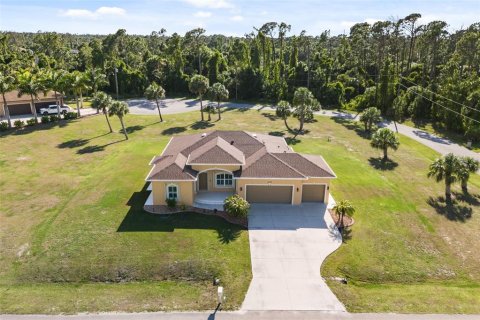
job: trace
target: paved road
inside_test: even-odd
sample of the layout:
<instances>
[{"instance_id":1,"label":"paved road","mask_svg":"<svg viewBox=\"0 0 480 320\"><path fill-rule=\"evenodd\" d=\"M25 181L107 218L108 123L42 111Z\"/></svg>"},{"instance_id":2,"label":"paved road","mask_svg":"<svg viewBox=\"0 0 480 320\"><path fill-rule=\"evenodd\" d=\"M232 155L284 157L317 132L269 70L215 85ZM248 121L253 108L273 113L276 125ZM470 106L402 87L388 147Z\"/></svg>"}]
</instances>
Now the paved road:
<instances>
[{"instance_id":1,"label":"paved road","mask_svg":"<svg viewBox=\"0 0 480 320\"><path fill-rule=\"evenodd\" d=\"M241 310L297 310L336 311L345 312L345 308L328 287L320 275L320 267L324 259L341 245L341 237L326 209L326 205L313 203L294 206L281 204L252 204L249 215L249 236L253 277Z\"/></svg>"},{"instance_id":2,"label":"paved road","mask_svg":"<svg viewBox=\"0 0 480 320\"><path fill-rule=\"evenodd\" d=\"M92 314L68 315L0 315L0 320L101 320L234 320L243 319L248 320L252 319L259 320L480 320L480 315L424 315L382 314L357 314L324 312L306 311L259 311L237 312L183 312L167 313L163 312L147 313L114 313Z\"/></svg>"}]
</instances>

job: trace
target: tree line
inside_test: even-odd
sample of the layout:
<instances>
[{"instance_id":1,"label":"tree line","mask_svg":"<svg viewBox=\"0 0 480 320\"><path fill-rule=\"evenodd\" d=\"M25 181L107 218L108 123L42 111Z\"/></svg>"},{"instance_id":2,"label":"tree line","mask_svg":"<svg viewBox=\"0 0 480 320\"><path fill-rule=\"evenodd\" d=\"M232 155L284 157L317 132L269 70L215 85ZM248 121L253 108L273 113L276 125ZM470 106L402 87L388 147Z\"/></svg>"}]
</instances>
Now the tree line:
<instances>
[{"instance_id":1,"label":"tree line","mask_svg":"<svg viewBox=\"0 0 480 320\"><path fill-rule=\"evenodd\" d=\"M400 121L407 118L431 120L451 130L465 134L472 139L480 138L480 22L460 30L448 32L446 21L433 21L427 24L421 24L421 14L413 13L403 18L369 23L357 23L350 28L349 34L333 36L327 30L318 35L309 35L305 30L298 34L291 34L291 26L283 22L268 22L242 37L228 37L220 35L207 36L204 29L197 28L180 35L176 33L167 36L165 28L147 35L128 35L123 28L108 36L60 34L48 32L28 33L0 32L0 66L4 77L12 76L17 86L48 77L52 82L66 73L68 79L54 86L58 92L71 94L78 97L80 107L83 95L101 90L111 93L116 93L116 75L119 94L124 97L143 95L147 87L156 82L170 95L190 94L192 79L198 75L203 76L212 84L220 83L228 91L230 99L278 101L293 101L295 92L300 87L306 87L323 107L344 108L360 111L372 107L378 108L382 114ZM36 91L29 85L25 93Z\"/></svg>"}]
</instances>

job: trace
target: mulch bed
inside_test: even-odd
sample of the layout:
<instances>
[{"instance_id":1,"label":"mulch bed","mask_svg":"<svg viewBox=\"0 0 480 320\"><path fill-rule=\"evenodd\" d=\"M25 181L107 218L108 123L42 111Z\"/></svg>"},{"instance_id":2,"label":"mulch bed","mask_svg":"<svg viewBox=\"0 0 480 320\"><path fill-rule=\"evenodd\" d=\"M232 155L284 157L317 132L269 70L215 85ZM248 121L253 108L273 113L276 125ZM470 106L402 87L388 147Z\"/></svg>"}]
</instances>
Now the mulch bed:
<instances>
[{"instance_id":1,"label":"mulch bed","mask_svg":"<svg viewBox=\"0 0 480 320\"><path fill-rule=\"evenodd\" d=\"M239 225L245 228L248 228L248 218L239 218L230 216L226 212L217 210L212 210L193 207L187 206L180 208L179 207L173 208L169 208L168 206L160 205L153 206L144 206L145 211L156 214L164 214L187 213L191 213L191 212L208 215L215 216L222 218L228 222L234 224Z\"/></svg>"},{"instance_id":2,"label":"mulch bed","mask_svg":"<svg viewBox=\"0 0 480 320\"><path fill-rule=\"evenodd\" d=\"M349 227L353 225L354 223L354 219L350 217L346 216L344 216L343 219L343 226L345 227ZM329 212L335 224L338 226L339 218L339 217L332 209L328 209Z\"/></svg>"}]
</instances>

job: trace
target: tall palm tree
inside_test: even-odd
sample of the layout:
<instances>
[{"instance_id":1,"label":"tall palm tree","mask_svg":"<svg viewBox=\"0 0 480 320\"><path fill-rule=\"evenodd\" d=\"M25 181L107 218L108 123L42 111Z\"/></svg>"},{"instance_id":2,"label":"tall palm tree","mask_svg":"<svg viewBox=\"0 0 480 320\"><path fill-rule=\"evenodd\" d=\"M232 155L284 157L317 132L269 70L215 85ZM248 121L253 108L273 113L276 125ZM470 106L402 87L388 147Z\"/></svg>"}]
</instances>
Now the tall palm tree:
<instances>
[{"instance_id":1,"label":"tall palm tree","mask_svg":"<svg viewBox=\"0 0 480 320\"><path fill-rule=\"evenodd\" d=\"M108 111L109 116L116 116L119 118L122 128L122 130L125 136L126 140L128 140L128 137L127 132L125 128L123 118L129 111L128 105L125 102L121 101L113 101Z\"/></svg>"},{"instance_id":2,"label":"tall palm tree","mask_svg":"<svg viewBox=\"0 0 480 320\"><path fill-rule=\"evenodd\" d=\"M54 91L55 99L57 107L57 113L59 118L61 117L60 108L63 104L63 96L60 103L59 95L59 91L60 93L62 88L62 83L61 83L65 74L65 71L60 69L61 70L48 70L44 75L43 81L44 83L44 87L48 89L50 89Z\"/></svg>"},{"instance_id":3,"label":"tall palm tree","mask_svg":"<svg viewBox=\"0 0 480 320\"><path fill-rule=\"evenodd\" d=\"M479 161L471 157L462 157L460 160L460 164L461 164L459 172L459 177L461 181L461 186L462 190L464 193L468 193L468 182L470 175L470 173L474 173L478 171L479 169L479 165L480 165Z\"/></svg>"},{"instance_id":4,"label":"tall palm tree","mask_svg":"<svg viewBox=\"0 0 480 320\"><path fill-rule=\"evenodd\" d=\"M220 102L223 101L227 100L229 96L229 92L228 90L223 84L219 83L214 83L208 90L209 96L210 94L210 99L211 99L217 102L217 109L216 107L218 114L218 120L221 120L221 113Z\"/></svg>"},{"instance_id":5,"label":"tall palm tree","mask_svg":"<svg viewBox=\"0 0 480 320\"><path fill-rule=\"evenodd\" d=\"M378 129L373 135L371 142L371 146L374 148L383 150L383 161L388 160L388 147L394 150L398 149L400 143L397 137L393 131L387 128Z\"/></svg>"},{"instance_id":6,"label":"tall palm tree","mask_svg":"<svg viewBox=\"0 0 480 320\"><path fill-rule=\"evenodd\" d=\"M339 217L339 219L337 223L337 227L342 228L344 227L343 220L344 216L348 216L351 217L355 212L355 208L352 203L347 200L342 200L338 202L337 202L333 209L338 217Z\"/></svg>"},{"instance_id":7,"label":"tall palm tree","mask_svg":"<svg viewBox=\"0 0 480 320\"><path fill-rule=\"evenodd\" d=\"M198 97L200 101L201 121L204 121L203 106L202 99L203 101L203 96L207 91L209 86L209 82L208 78L198 74L194 76L190 79L189 86L189 90L193 93L197 94Z\"/></svg>"},{"instance_id":8,"label":"tall palm tree","mask_svg":"<svg viewBox=\"0 0 480 320\"><path fill-rule=\"evenodd\" d=\"M38 99L38 93L46 91L42 83L35 75L28 71L19 74L18 79L18 95L19 97L23 95L29 95L31 100L31 110L34 117L36 123L38 123L38 118L35 105L35 99L39 100Z\"/></svg>"},{"instance_id":9,"label":"tall palm tree","mask_svg":"<svg viewBox=\"0 0 480 320\"><path fill-rule=\"evenodd\" d=\"M87 75L86 74L76 70L72 74L72 89L75 95L78 115L79 117L81 116L80 112L80 108L83 108L83 93L90 89L89 80Z\"/></svg>"},{"instance_id":10,"label":"tall palm tree","mask_svg":"<svg viewBox=\"0 0 480 320\"><path fill-rule=\"evenodd\" d=\"M165 98L165 89L161 86L156 83L157 82L153 82L146 88L145 95L148 100L152 100L156 102L156 104L160 119L160 122L163 122L162 114L160 109L159 100Z\"/></svg>"},{"instance_id":11,"label":"tall palm tree","mask_svg":"<svg viewBox=\"0 0 480 320\"><path fill-rule=\"evenodd\" d=\"M110 122L109 123L108 111L113 102L111 96L103 92L99 91L94 96L92 100L92 107L102 111L102 112L105 116L110 132L111 134L113 131Z\"/></svg>"},{"instance_id":12,"label":"tall palm tree","mask_svg":"<svg viewBox=\"0 0 480 320\"><path fill-rule=\"evenodd\" d=\"M430 164L429 169L427 176L432 177L438 182L443 180L445 183L445 197L447 203L451 203L451 184L455 183L459 179L458 174L461 166L459 158L453 154L449 153L443 157L436 160Z\"/></svg>"},{"instance_id":13,"label":"tall palm tree","mask_svg":"<svg viewBox=\"0 0 480 320\"><path fill-rule=\"evenodd\" d=\"M93 95L95 95L100 87L104 86L108 84L107 76L103 73L102 69L93 67L87 70L88 80L90 86L93 92ZM99 113L100 109L97 109L97 113Z\"/></svg>"},{"instance_id":14,"label":"tall palm tree","mask_svg":"<svg viewBox=\"0 0 480 320\"><path fill-rule=\"evenodd\" d=\"M12 128L11 119L5 94L8 92L12 91L14 88L14 81L15 79L11 76L0 72L0 92L2 95L3 101L3 105L4 113L7 118L7 120L9 128Z\"/></svg>"}]
</instances>

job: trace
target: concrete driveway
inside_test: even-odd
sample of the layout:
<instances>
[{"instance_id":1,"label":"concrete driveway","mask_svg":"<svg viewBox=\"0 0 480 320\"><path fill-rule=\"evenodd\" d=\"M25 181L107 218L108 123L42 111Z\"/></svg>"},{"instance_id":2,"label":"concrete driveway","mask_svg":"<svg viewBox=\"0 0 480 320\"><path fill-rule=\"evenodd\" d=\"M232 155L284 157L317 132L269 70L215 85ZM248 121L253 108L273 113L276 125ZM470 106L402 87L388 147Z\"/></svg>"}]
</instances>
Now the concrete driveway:
<instances>
[{"instance_id":1,"label":"concrete driveway","mask_svg":"<svg viewBox=\"0 0 480 320\"><path fill-rule=\"evenodd\" d=\"M340 246L341 238L324 204L304 204L296 206L287 205L255 204L251 207L249 219L249 237L251 254L253 278L241 310L310 310L333 311L345 311L344 307L328 287L320 275L320 266L326 257Z\"/></svg>"}]
</instances>

